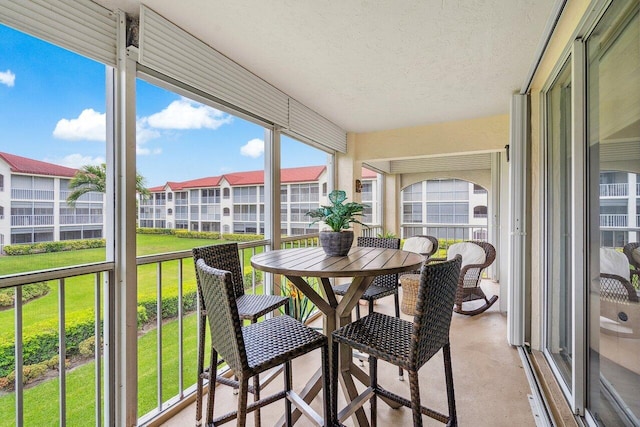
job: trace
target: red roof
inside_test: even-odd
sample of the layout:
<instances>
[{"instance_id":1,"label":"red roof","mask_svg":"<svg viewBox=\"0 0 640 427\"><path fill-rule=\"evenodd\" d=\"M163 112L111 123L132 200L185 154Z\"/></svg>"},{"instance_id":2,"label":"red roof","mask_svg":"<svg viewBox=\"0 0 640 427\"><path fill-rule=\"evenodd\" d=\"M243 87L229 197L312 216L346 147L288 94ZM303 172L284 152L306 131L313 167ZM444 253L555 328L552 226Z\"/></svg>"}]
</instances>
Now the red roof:
<instances>
[{"instance_id":1,"label":"red roof","mask_svg":"<svg viewBox=\"0 0 640 427\"><path fill-rule=\"evenodd\" d=\"M55 176L64 177L71 177L75 176L77 169L67 167L31 159L11 154L0 152L0 158L4 160L9 166L12 172L18 173Z\"/></svg>"},{"instance_id":2,"label":"red roof","mask_svg":"<svg viewBox=\"0 0 640 427\"><path fill-rule=\"evenodd\" d=\"M182 182L167 182L165 185L149 188L149 192L157 192L164 191L167 186L173 191L178 191L190 188L201 188L216 187L220 185L220 181L224 178L231 186L254 185L259 185L264 183L264 170L250 171L229 173L221 176L201 178ZM326 166L307 166L309 167L287 168L281 170L281 183L310 182L318 180L321 174L326 170Z\"/></svg>"}]
</instances>

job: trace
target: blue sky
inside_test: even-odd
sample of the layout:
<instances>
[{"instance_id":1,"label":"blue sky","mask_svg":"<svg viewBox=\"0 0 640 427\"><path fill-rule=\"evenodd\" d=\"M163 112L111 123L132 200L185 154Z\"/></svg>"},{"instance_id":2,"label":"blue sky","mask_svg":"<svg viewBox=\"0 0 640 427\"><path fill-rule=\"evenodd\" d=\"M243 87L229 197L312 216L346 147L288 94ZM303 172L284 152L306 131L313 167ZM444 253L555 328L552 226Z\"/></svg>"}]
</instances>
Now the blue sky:
<instances>
[{"instance_id":1,"label":"blue sky","mask_svg":"<svg viewBox=\"0 0 640 427\"><path fill-rule=\"evenodd\" d=\"M105 66L94 61L0 25L0 151L72 167L105 162ZM262 127L170 92L139 79L137 86L137 167L149 186L161 185L168 181L180 181L238 171L264 169L263 143L264 131ZM288 167L324 164L327 159L325 153L283 136L281 166Z\"/></svg>"}]
</instances>

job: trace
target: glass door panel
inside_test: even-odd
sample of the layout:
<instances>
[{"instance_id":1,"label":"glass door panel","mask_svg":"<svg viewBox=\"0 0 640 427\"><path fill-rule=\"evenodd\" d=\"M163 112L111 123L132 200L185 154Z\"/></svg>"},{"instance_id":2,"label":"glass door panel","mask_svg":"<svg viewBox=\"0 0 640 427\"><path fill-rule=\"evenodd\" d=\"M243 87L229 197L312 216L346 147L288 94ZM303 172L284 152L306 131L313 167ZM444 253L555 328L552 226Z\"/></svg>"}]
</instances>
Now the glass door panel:
<instances>
[{"instance_id":1,"label":"glass door panel","mask_svg":"<svg viewBox=\"0 0 640 427\"><path fill-rule=\"evenodd\" d=\"M613 1L587 42L587 68L588 88L587 93L589 152L589 210L590 314L588 392L587 407L596 423L603 426L640 425L640 304L638 300L638 283L633 280L628 259L622 252L625 244L639 241L638 213L640 160L640 17L638 0Z\"/></svg>"},{"instance_id":2,"label":"glass door panel","mask_svg":"<svg viewBox=\"0 0 640 427\"><path fill-rule=\"evenodd\" d=\"M548 214L546 236L547 254L546 353L569 389L571 389L573 340L572 335L571 250L571 205L573 186L571 175L571 63L568 59L547 95L548 118L547 187L547 210Z\"/></svg>"}]
</instances>

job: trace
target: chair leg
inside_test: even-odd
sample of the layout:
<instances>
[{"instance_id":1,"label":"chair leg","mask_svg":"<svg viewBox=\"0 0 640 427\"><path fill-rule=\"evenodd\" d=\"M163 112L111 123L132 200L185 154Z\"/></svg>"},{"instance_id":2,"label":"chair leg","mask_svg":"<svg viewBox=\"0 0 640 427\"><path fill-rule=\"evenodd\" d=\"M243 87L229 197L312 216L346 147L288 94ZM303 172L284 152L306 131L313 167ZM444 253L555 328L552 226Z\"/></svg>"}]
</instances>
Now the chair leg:
<instances>
[{"instance_id":1,"label":"chair leg","mask_svg":"<svg viewBox=\"0 0 640 427\"><path fill-rule=\"evenodd\" d=\"M371 427L377 427L377 390L378 386L377 381L377 360L374 356L369 356L370 387L375 391L370 399L370 423Z\"/></svg>"},{"instance_id":2,"label":"chair leg","mask_svg":"<svg viewBox=\"0 0 640 427\"><path fill-rule=\"evenodd\" d=\"M209 387L207 399L207 426L212 424L213 420L214 405L216 385L217 363L218 354L212 347L211 352L209 374Z\"/></svg>"},{"instance_id":3,"label":"chair leg","mask_svg":"<svg viewBox=\"0 0 640 427\"><path fill-rule=\"evenodd\" d=\"M399 294L396 289L396 293L394 294L395 314L396 318L400 318L400 311ZM399 375L398 380L400 381L404 381L403 370L401 367L398 367L398 373Z\"/></svg>"},{"instance_id":4,"label":"chair leg","mask_svg":"<svg viewBox=\"0 0 640 427\"><path fill-rule=\"evenodd\" d=\"M330 426L334 424L333 417L333 412L331 409L330 384L329 354L328 346L323 346L321 349L321 361L323 373L322 372L323 382L323 390L324 422L325 426Z\"/></svg>"},{"instance_id":5,"label":"chair leg","mask_svg":"<svg viewBox=\"0 0 640 427\"><path fill-rule=\"evenodd\" d=\"M248 378L242 377L239 381L238 411L237 414L237 427L246 427L247 406L248 384Z\"/></svg>"},{"instance_id":6,"label":"chair leg","mask_svg":"<svg viewBox=\"0 0 640 427\"><path fill-rule=\"evenodd\" d=\"M284 388L287 393L288 394L292 387L292 376L291 361L284 362ZM292 425L291 401L289 400L288 396L285 396L285 412L286 426L289 427Z\"/></svg>"},{"instance_id":7,"label":"chair leg","mask_svg":"<svg viewBox=\"0 0 640 427\"><path fill-rule=\"evenodd\" d=\"M368 314L372 314L374 311L374 300L369 300L368 309Z\"/></svg>"},{"instance_id":8,"label":"chair leg","mask_svg":"<svg viewBox=\"0 0 640 427\"><path fill-rule=\"evenodd\" d=\"M447 395L449 414L449 420L446 427L457 427L457 418L455 400L453 379L451 358L450 349L450 344L443 345L443 354Z\"/></svg>"},{"instance_id":9,"label":"chair leg","mask_svg":"<svg viewBox=\"0 0 640 427\"><path fill-rule=\"evenodd\" d=\"M356 318L358 321L361 317L360 312L359 303L359 301L357 305L356 303Z\"/></svg>"},{"instance_id":10,"label":"chair leg","mask_svg":"<svg viewBox=\"0 0 640 427\"><path fill-rule=\"evenodd\" d=\"M197 377L196 400L196 426L202 426L202 412L203 390L204 359L204 348L205 344L206 318L205 316L200 316L199 328L198 345L197 368Z\"/></svg>"},{"instance_id":11,"label":"chair leg","mask_svg":"<svg viewBox=\"0 0 640 427\"><path fill-rule=\"evenodd\" d=\"M254 401L257 401L256 402L260 400L260 387L259 374L253 377L254 397ZM257 427L261 427L261 421L260 408L257 408L254 412L255 426Z\"/></svg>"},{"instance_id":12,"label":"chair leg","mask_svg":"<svg viewBox=\"0 0 640 427\"><path fill-rule=\"evenodd\" d=\"M330 351L332 352L331 359L330 373L331 373L330 387L330 391L332 419L336 425L339 425L339 421L337 416L338 412L337 398L338 390L338 357L338 344L334 341L332 344Z\"/></svg>"},{"instance_id":13,"label":"chair leg","mask_svg":"<svg viewBox=\"0 0 640 427\"><path fill-rule=\"evenodd\" d=\"M418 379L418 375L417 371L408 371L409 375L410 388L411 400L411 404L413 416L413 423L414 427L422 427L423 425L421 410L420 394L419 389Z\"/></svg>"}]
</instances>

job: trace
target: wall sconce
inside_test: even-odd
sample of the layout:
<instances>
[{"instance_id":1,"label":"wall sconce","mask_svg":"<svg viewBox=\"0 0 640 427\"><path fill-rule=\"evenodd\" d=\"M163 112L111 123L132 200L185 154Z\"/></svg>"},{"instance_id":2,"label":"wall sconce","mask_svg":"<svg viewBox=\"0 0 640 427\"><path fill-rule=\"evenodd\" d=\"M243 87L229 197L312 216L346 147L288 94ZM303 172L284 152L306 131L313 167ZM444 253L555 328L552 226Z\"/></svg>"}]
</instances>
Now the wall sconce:
<instances>
[{"instance_id":1,"label":"wall sconce","mask_svg":"<svg viewBox=\"0 0 640 427\"><path fill-rule=\"evenodd\" d=\"M357 179L355 181L355 192L357 193L361 193L362 191L362 185L361 180Z\"/></svg>"}]
</instances>

